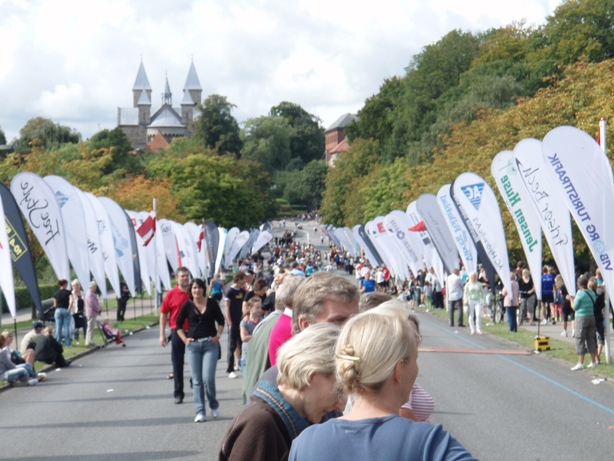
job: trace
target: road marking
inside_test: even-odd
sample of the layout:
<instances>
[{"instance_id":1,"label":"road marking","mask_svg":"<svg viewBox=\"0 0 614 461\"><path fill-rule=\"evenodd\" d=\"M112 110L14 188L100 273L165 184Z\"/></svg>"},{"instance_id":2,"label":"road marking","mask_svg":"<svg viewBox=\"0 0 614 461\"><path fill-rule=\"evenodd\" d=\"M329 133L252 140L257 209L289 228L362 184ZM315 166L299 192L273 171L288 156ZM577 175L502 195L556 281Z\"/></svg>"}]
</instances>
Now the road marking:
<instances>
[{"instance_id":1,"label":"road marking","mask_svg":"<svg viewBox=\"0 0 614 461\"><path fill-rule=\"evenodd\" d=\"M513 365L514 365L548 382L595 406L609 413L614 414L614 409L607 407L572 389L559 383L556 381L544 375L509 358L499 354L494 354L497 356ZM487 350L485 347L459 335L441 326L427 320L421 319L421 323L426 323L477 348L483 350Z\"/></svg>"},{"instance_id":2,"label":"road marking","mask_svg":"<svg viewBox=\"0 0 614 461\"><path fill-rule=\"evenodd\" d=\"M494 349L459 348L436 347L419 347L419 353L428 352L451 353L478 354L503 355L531 355L530 351L514 349Z\"/></svg>"}]
</instances>

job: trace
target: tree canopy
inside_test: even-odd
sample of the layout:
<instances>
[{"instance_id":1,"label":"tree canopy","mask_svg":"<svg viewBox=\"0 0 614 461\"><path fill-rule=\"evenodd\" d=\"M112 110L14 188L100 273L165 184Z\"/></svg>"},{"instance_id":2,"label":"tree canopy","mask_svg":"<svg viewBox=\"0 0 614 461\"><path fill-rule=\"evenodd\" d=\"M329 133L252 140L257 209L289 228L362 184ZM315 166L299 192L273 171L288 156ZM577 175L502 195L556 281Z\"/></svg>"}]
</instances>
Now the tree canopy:
<instances>
[{"instance_id":1,"label":"tree canopy","mask_svg":"<svg viewBox=\"0 0 614 461\"><path fill-rule=\"evenodd\" d=\"M69 143L77 144L80 140L82 136L74 129L54 123L52 120L41 117L37 117L30 119L20 131L20 136L13 144L13 150L18 153L29 153L31 150L31 142L37 140L40 147L47 149L57 147Z\"/></svg>"},{"instance_id":2,"label":"tree canopy","mask_svg":"<svg viewBox=\"0 0 614 461\"><path fill-rule=\"evenodd\" d=\"M214 94L207 97L199 107L200 114L193 123L193 134L195 138L201 141L203 146L207 149L213 150L221 154L230 153L236 156L240 154L242 143L240 137L240 132L238 123L232 114L232 110L237 106L228 101L226 97L220 95Z\"/></svg>"}]
</instances>

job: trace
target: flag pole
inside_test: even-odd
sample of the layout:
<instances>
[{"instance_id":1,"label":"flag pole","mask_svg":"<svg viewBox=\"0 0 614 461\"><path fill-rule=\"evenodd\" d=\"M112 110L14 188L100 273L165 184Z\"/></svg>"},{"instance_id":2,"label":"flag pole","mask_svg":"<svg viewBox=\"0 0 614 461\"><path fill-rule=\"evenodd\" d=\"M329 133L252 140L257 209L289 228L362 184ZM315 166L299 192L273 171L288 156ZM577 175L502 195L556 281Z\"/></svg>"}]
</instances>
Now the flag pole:
<instances>
[{"instance_id":1,"label":"flag pole","mask_svg":"<svg viewBox=\"0 0 614 461\"><path fill-rule=\"evenodd\" d=\"M155 267L154 283L154 287L155 305L157 311L159 306L158 282L161 284L158 279L158 263L157 246L156 242L157 236L157 202L155 197L153 197L154 226L154 232L153 239L155 260L154 269Z\"/></svg>"},{"instance_id":2,"label":"flag pole","mask_svg":"<svg viewBox=\"0 0 614 461\"><path fill-rule=\"evenodd\" d=\"M605 345L606 363L609 364L611 363L610 339L610 304L609 299L611 295L609 292L608 294L606 305L604 309ZM601 117L599 125L600 145L604 155L607 157L606 132L607 122L606 117Z\"/></svg>"}]
</instances>

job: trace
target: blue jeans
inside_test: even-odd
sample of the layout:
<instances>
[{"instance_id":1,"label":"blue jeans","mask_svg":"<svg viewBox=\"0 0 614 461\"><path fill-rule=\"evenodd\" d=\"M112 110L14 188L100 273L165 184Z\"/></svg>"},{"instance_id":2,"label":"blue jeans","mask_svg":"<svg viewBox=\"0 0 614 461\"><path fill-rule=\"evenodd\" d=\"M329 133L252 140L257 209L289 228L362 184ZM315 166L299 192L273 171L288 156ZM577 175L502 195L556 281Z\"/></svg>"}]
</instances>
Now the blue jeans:
<instances>
[{"instance_id":1,"label":"blue jeans","mask_svg":"<svg viewBox=\"0 0 614 461\"><path fill-rule=\"evenodd\" d=\"M518 307L505 307L506 311L507 321L508 319L509 331L512 332L517 332L517 311Z\"/></svg>"},{"instance_id":2,"label":"blue jeans","mask_svg":"<svg viewBox=\"0 0 614 461\"><path fill-rule=\"evenodd\" d=\"M36 378L37 375L33 368L31 364L18 364L15 369L8 370L6 376L6 381L11 384L17 380L23 380L31 378Z\"/></svg>"},{"instance_id":3,"label":"blue jeans","mask_svg":"<svg viewBox=\"0 0 614 461\"><path fill-rule=\"evenodd\" d=\"M246 363L246 359L244 358L240 358L239 361L239 365L241 369L241 372L243 376L245 375ZM245 348L245 343L244 346Z\"/></svg>"},{"instance_id":4,"label":"blue jeans","mask_svg":"<svg viewBox=\"0 0 614 461\"><path fill-rule=\"evenodd\" d=\"M57 307L54 314L56 325L56 339L61 345L62 341L62 333L64 329L65 346L70 347L72 343L71 334L71 326L72 314L70 314L66 308Z\"/></svg>"},{"instance_id":5,"label":"blue jeans","mask_svg":"<svg viewBox=\"0 0 614 461\"><path fill-rule=\"evenodd\" d=\"M196 414L206 414L205 409L204 401L205 387L210 409L214 410L218 408L219 404L216 398L215 375L219 351L219 345L211 341L192 341L186 347L186 354L192 377L195 410Z\"/></svg>"}]
</instances>

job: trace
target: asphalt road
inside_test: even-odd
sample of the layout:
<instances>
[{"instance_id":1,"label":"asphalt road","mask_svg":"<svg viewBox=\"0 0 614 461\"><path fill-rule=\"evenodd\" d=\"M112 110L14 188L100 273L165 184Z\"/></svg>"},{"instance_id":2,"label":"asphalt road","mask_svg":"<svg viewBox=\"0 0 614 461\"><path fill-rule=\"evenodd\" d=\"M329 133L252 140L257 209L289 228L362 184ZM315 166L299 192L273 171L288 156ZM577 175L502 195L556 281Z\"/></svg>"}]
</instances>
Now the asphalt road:
<instances>
[{"instance_id":1,"label":"asphalt road","mask_svg":"<svg viewBox=\"0 0 614 461\"><path fill-rule=\"evenodd\" d=\"M233 418L241 409L241 377L230 381L225 374L225 350L217 368L217 393L220 404L220 418L195 425L192 395L188 387L184 404L174 405L172 395L172 382L165 378L170 371L170 349L161 347L158 342L158 331L156 327L127 337L127 348L111 346L75 361L71 368L49 372L49 380L31 388L14 388L0 394L0 459L5 460L215 460L223 436ZM436 409L431 422L443 424L476 458L484 460L614 460L614 389L608 381L593 385L591 372L569 372L569 364L542 356L497 354L488 353L495 350L523 351L516 345L489 335L471 337L466 329L450 328L445 321L426 313L418 313L422 322L423 350L419 357L419 383L434 397ZM455 350L459 353L432 351L444 348ZM186 384L190 373L186 366Z\"/></svg>"}]
</instances>

